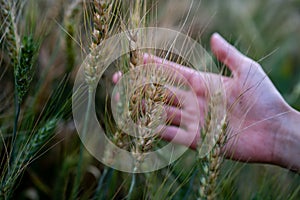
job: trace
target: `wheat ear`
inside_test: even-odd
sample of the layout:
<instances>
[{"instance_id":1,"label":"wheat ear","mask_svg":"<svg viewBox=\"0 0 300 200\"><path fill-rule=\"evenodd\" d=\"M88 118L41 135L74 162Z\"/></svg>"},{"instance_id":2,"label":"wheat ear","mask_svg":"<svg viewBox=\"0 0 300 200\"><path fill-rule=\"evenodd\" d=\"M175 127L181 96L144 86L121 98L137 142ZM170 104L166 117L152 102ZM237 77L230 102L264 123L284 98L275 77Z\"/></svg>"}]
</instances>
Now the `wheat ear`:
<instances>
[{"instance_id":1,"label":"wheat ear","mask_svg":"<svg viewBox=\"0 0 300 200\"><path fill-rule=\"evenodd\" d=\"M16 15L17 17L15 6L11 1L4 0L0 0L1 9L1 16L4 21L4 31L6 46L12 64L14 68L15 73L16 75L16 70L18 66L19 55L20 47L20 42L19 35L17 30ZM16 138L18 118L19 118L20 108L19 98L17 93L17 89L15 87L15 113L14 126L12 140L12 156L14 153L14 143ZM12 160L11 156L9 161L11 164ZM16 82L15 84L16 87ZM15 80L16 81L16 77Z\"/></svg>"},{"instance_id":2,"label":"wheat ear","mask_svg":"<svg viewBox=\"0 0 300 200\"><path fill-rule=\"evenodd\" d=\"M4 31L6 46L8 50L8 53L13 64L14 66L17 62L20 46L20 38L17 29L16 15L17 17L15 5L10 1L6 0L0 0L0 6L1 16L4 22L4 26L2 27L5 27Z\"/></svg>"},{"instance_id":3,"label":"wheat ear","mask_svg":"<svg viewBox=\"0 0 300 200\"><path fill-rule=\"evenodd\" d=\"M35 134L26 141L24 147L20 149L19 153L16 158L11 165L9 170L8 170L6 175L2 181L1 179L1 182L0 199L8 199L12 195L15 184L18 178L22 173L26 167L32 160L36 155L38 152L46 143L51 137L52 136L58 122L59 118L54 118L48 121L47 121L45 125L38 130Z\"/></svg>"},{"instance_id":4,"label":"wheat ear","mask_svg":"<svg viewBox=\"0 0 300 200\"><path fill-rule=\"evenodd\" d=\"M204 156L206 157L200 158L200 167L201 171L200 180L200 186L198 192L198 199L206 199L211 200L216 198L216 182L220 172L220 167L223 160L223 156L221 153L221 149L224 145L226 141L226 131L227 127L226 114L217 126L218 127L211 127L211 121L215 119L217 114L214 110L214 106L218 106L220 99L218 95L211 97L208 109L208 112L206 116L206 121L204 127L201 131L201 135L202 141L207 137L213 134L213 129L217 129L217 136L212 136L214 141L216 142L211 151ZM201 146L199 145L198 149L200 150Z\"/></svg>"},{"instance_id":5,"label":"wheat ear","mask_svg":"<svg viewBox=\"0 0 300 200\"><path fill-rule=\"evenodd\" d=\"M36 56L37 48L38 50L37 45L34 41L32 37L33 36L25 36L23 39L19 55L19 60L18 64L15 68L15 81L18 98L18 102L21 104L23 100L29 89L30 84L32 80L34 71L33 72L33 68Z\"/></svg>"},{"instance_id":6,"label":"wheat ear","mask_svg":"<svg viewBox=\"0 0 300 200\"><path fill-rule=\"evenodd\" d=\"M24 37L21 44L17 28L16 15L17 17L16 8L16 2L9 1L5 0L0 0L1 8L1 16L4 20L5 35L6 47L12 63L14 68L15 95L15 116L14 123L12 140L11 155L9 161L10 165L14 159L15 149L15 142L17 135L18 122L20 111L20 107L27 92L28 92L32 77L33 72L32 71L36 50L36 46L32 38L33 37Z\"/></svg>"},{"instance_id":7,"label":"wheat ear","mask_svg":"<svg viewBox=\"0 0 300 200\"><path fill-rule=\"evenodd\" d=\"M93 23L92 38L92 42L90 46L91 53L90 62L86 64L84 69L85 77L86 82L88 86L88 97L87 110L85 115L82 133L83 137L85 137L87 130L87 125L89 120L91 109L93 98L93 93L96 88L98 78L100 69L97 65L98 53L96 50L97 46L106 38L108 31L108 18L111 6L109 1L100 0L102 1L96 0L92 1L93 13ZM77 167L77 171L72 191L71 198L76 200L80 182L82 169L83 155L84 148L82 143L80 146L79 158L79 162Z\"/></svg>"},{"instance_id":8,"label":"wheat ear","mask_svg":"<svg viewBox=\"0 0 300 200\"><path fill-rule=\"evenodd\" d=\"M210 153L208 153L203 159L202 157L201 163L202 173L200 178L199 197L198 199L206 199L211 200L216 198L216 182L220 172L220 168L222 161L223 163L223 158L221 154L221 148L224 144L225 142L225 138L226 126L227 128L225 117L224 119L221 123L220 127L221 127L220 131L221 131L220 137L217 140L217 142L213 148Z\"/></svg>"},{"instance_id":9,"label":"wheat ear","mask_svg":"<svg viewBox=\"0 0 300 200\"><path fill-rule=\"evenodd\" d=\"M112 6L112 4L110 4L110 1L106 1L102 0L100 1L94 0L93 3L94 10L93 13L93 23L92 38L92 42L90 47L91 53L91 62L86 65L85 68L85 75L86 81L91 87L91 85L95 86L97 78L99 74L99 68L96 64L97 52L94 51L99 44L107 37L108 32L109 14L111 10Z\"/></svg>"},{"instance_id":10,"label":"wheat ear","mask_svg":"<svg viewBox=\"0 0 300 200\"><path fill-rule=\"evenodd\" d=\"M137 36L137 32L135 32L131 31L130 33L129 31L129 44L130 56L130 60L129 64L131 69L133 69L140 64L142 60L141 55L138 49ZM135 157L135 165L133 171L130 187L127 196L128 199L131 199L132 197L133 190L135 186L136 180L136 175L135 173L138 169L139 165L143 159L142 156L141 152L139 151L140 147L139 146L141 145L140 141L135 141L134 144L133 156ZM131 20L130 21L131 25L130 29L139 28L140 18L140 5L141 1L140 0L136 0L133 4L132 0L130 7ZM130 101L130 106L132 106L132 101Z\"/></svg>"}]
</instances>

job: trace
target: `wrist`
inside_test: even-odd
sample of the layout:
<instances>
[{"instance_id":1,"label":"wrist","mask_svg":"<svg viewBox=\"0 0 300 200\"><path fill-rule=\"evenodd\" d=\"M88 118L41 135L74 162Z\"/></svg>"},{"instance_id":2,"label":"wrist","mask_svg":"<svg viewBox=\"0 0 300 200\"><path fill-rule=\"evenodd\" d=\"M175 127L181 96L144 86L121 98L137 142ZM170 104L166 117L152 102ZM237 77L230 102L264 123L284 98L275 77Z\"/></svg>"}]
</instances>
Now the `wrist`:
<instances>
[{"instance_id":1,"label":"wrist","mask_svg":"<svg viewBox=\"0 0 300 200\"><path fill-rule=\"evenodd\" d=\"M300 113L292 108L289 108L288 112L280 117L280 124L279 129L275 130L274 135L275 135L273 152L273 163L294 171L300 171Z\"/></svg>"}]
</instances>

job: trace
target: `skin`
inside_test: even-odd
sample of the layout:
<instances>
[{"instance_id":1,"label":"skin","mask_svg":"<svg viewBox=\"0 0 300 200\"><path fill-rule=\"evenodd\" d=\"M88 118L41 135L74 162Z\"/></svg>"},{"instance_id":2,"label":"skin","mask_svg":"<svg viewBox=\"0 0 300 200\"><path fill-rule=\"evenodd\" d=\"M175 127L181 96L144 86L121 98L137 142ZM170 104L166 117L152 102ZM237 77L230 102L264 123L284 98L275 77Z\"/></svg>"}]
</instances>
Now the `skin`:
<instances>
[{"instance_id":1,"label":"skin","mask_svg":"<svg viewBox=\"0 0 300 200\"><path fill-rule=\"evenodd\" d=\"M296 171L300 172L300 113L287 104L259 64L241 53L218 34L216 33L211 36L211 47L212 51L219 61L225 64L232 73L232 77L226 77L208 73L199 72L194 70L163 59L145 54L144 59L145 63L155 63L160 67L164 67L172 69L186 78L196 95L198 103L193 102L190 95L185 91L176 90L172 91L176 96L182 102L179 108L174 105L166 108L167 114L172 121L165 129L161 136L165 139L188 146L194 150L199 139L199 120L197 116L195 106L202 113L206 111L207 103L208 86L205 82L205 80L216 82L221 78L225 89L228 126L227 134L229 139L222 150L226 157L236 160L247 162L254 162L275 164ZM113 77L113 81L117 82L121 74L117 72ZM200 126L204 124L204 119L200 119ZM183 124L184 129L178 126L179 123Z\"/></svg>"}]
</instances>

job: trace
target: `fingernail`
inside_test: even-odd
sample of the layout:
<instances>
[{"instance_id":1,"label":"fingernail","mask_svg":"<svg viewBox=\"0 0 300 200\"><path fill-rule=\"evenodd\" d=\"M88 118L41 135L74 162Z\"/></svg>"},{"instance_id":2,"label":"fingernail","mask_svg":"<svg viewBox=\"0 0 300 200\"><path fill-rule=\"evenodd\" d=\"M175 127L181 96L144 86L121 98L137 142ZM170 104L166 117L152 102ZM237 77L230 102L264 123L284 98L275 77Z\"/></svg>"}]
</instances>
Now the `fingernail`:
<instances>
[{"instance_id":1,"label":"fingernail","mask_svg":"<svg viewBox=\"0 0 300 200\"><path fill-rule=\"evenodd\" d=\"M122 74L119 70L119 72L114 73L112 79L114 83L117 83L122 75Z\"/></svg>"},{"instance_id":2,"label":"fingernail","mask_svg":"<svg viewBox=\"0 0 300 200\"><path fill-rule=\"evenodd\" d=\"M145 65L146 64L149 58L149 54L148 53L144 53L143 57L143 61Z\"/></svg>"},{"instance_id":3,"label":"fingernail","mask_svg":"<svg viewBox=\"0 0 300 200\"><path fill-rule=\"evenodd\" d=\"M214 33L213 33L212 37L217 38L215 39L222 41L223 42L227 41L218 33L216 32Z\"/></svg>"}]
</instances>

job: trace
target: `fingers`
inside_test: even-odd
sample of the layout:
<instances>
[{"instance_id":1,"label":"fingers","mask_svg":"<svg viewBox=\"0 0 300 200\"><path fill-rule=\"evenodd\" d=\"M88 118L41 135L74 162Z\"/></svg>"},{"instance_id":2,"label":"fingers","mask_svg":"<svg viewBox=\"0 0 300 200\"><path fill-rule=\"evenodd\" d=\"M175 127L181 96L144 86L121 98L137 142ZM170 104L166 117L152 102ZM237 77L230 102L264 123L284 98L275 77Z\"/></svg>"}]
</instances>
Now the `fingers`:
<instances>
[{"instance_id":1,"label":"fingers","mask_svg":"<svg viewBox=\"0 0 300 200\"><path fill-rule=\"evenodd\" d=\"M212 85L221 83L220 82L220 80L224 82L230 80L230 78L228 77L222 76L218 74L207 72L201 72L181 65L164 59L162 58L151 55L145 53L144 56L144 63L149 63L153 62L159 65L158 66L158 67L167 68L166 70L170 69L169 73L171 73L173 77L174 77L176 81L180 81L186 85L187 82L191 88L196 95L201 96L206 96L208 91L211 87Z\"/></svg>"},{"instance_id":2,"label":"fingers","mask_svg":"<svg viewBox=\"0 0 300 200\"><path fill-rule=\"evenodd\" d=\"M213 52L217 58L219 60L223 63L232 71L234 75L238 75L245 71L246 64L250 64L254 62L250 59L241 53L234 47L230 44L222 37L217 33L214 33L211 38L211 48Z\"/></svg>"},{"instance_id":3,"label":"fingers","mask_svg":"<svg viewBox=\"0 0 300 200\"><path fill-rule=\"evenodd\" d=\"M176 85L184 85L189 87L190 86L193 91L198 95L204 95L207 93L209 82L212 81L216 80L217 76L219 78L217 74L205 73L200 72L192 69L173 62L151 55L145 53L144 56L144 63L156 63L158 68L165 70L164 72L175 81ZM118 72L113 75L113 82L116 83L121 79L122 73Z\"/></svg>"},{"instance_id":4,"label":"fingers","mask_svg":"<svg viewBox=\"0 0 300 200\"><path fill-rule=\"evenodd\" d=\"M167 105L174 106L180 108L182 107L185 100L187 98L188 92L187 90L184 90L181 88L170 86L165 86L165 96L164 103Z\"/></svg>"},{"instance_id":5,"label":"fingers","mask_svg":"<svg viewBox=\"0 0 300 200\"><path fill-rule=\"evenodd\" d=\"M122 72L121 71L117 71L119 72L114 73L112 79L113 83L115 84L120 80L122 76Z\"/></svg>"},{"instance_id":6,"label":"fingers","mask_svg":"<svg viewBox=\"0 0 300 200\"><path fill-rule=\"evenodd\" d=\"M186 130L179 128L175 126L165 126L160 134L162 138L168 141L171 141L175 143L183 145L188 147L195 148L196 148L197 141L199 136L196 131L192 132L187 132Z\"/></svg>"},{"instance_id":7,"label":"fingers","mask_svg":"<svg viewBox=\"0 0 300 200\"><path fill-rule=\"evenodd\" d=\"M171 68L175 69L179 72L186 78L188 78L194 74L198 72L192 69L176 63L156 56L145 53L143 57L144 61L144 64L153 62L157 64L160 64L171 67Z\"/></svg>"},{"instance_id":8,"label":"fingers","mask_svg":"<svg viewBox=\"0 0 300 200\"><path fill-rule=\"evenodd\" d=\"M169 67L170 71L170 73L174 73L172 75L176 76L176 78L184 78L190 81L190 80L195 81L196 78L199 81L201 81L201 77L199 72L190 68L184 66L167 60L162 58L145 53L144 56L144 64L153 62L157 64L162 67Z\"/></svg>"},{"instance_id":9,"label":"fingers","mask_svg":"<svg viewBox=\"0 0 300 200\"><path fill-rule=\"evenodd\" d=\"M165 110L167 115L167 123L165 124L171 124L177 126L179 126L181 124L182 118L182 112L184 112L180 109L176 107L169 106L165 106Z\"/></svg>"},{"instance_id":10,"label":"fingers","mask_svg":"<svg viewBox=\"0 0 300 200\"><path fill-rule=\"evenodd\" d=\"M164 69L166 73L167 73L174 78L176 82L184 82L184 78L190 82L195 82L199 83L201 80L202 82L201 77L199 72L190 68L186 67L170 61L145 53L144 56L144 64L151 63L153 63L158 64L158 68ZM117 83L120 79L122 75L121 71L114 73L112 79L114 83ZM163 67L170 67L168 68L161 68Z\"/></svg>"}]
</instances>

